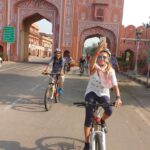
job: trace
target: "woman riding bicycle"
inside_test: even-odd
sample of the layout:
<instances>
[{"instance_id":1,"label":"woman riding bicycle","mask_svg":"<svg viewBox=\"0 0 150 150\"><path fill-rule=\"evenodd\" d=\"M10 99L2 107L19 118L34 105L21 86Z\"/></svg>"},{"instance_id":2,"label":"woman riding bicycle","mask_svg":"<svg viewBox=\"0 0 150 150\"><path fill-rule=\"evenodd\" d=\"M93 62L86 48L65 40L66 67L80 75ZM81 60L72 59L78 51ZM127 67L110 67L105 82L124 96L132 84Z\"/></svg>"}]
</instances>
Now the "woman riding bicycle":
<instances>
[{"instance_id":1,"label":"woman riding bicycle","mask_svg":"<svg viewBox=\"0 0 150 150\"><path fill-rule=\"evenodd\" d=\"M64 79L64 71L63 67L64 69L64 64L65 60L63 58L62 51L59 49L58 49L54 52L54 56L52 56L49 62L49 63L46 67L43 73L46 72L47 72L49 66L52 64L52 69L51 73L57 74L61 74L60 75L58 78L58 93L61 94L62 94Z\"/></svg>"},{"instance_id":2,"label":"woman riding bicycle","mask_svg":"<svg viewBox=\"0 0 150 150\"><path fill-rule=\"evenodd\" d=\"M109 89L112 88L113 88L116 96L115 107L119 107L122 103L121 99L120 98L120 93L116 77L115 72L111 65L110 60L111 53L110 52L106 47L107 47L107 43L106 42L102 42L96 50L96 52L92 58L90 60L89 68L90 74L90 78L85 94L85 101L91 102L92 103L96 103L96 102L105 104L109 104L110 102L110 96ZM91 107L86 107L86 111L84 127L85 137L85 143L84 150L90 150L90 144L89 146L90 141L89 137L90 133L90 129L93 115L92 111L93 112ZM103 115L101 119L101 123L104 127L105 125L105 120L111 116L112 112L112 108L109 106L105 107L103 107L104 111Z\"/></svg>"}]
</instances>

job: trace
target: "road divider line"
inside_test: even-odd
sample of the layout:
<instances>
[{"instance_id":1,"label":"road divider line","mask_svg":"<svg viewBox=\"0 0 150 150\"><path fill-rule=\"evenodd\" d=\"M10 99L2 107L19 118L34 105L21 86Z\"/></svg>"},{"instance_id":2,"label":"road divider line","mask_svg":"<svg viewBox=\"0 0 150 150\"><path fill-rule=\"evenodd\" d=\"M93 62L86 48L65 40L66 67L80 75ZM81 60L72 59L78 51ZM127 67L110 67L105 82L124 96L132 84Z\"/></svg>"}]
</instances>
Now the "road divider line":
<instances>
[{"instance_id":1,"label":"road divider line","mask_svg":"<svg viewBox=\"0 0 150 150\"><path fill-rule=\"evenodd\" d=\"M33 91L37 89L40 85L41 84L38 84L32 88L31 87L31 91Z\"/></svg>"},{"instance_id":2,"label":"road divider line","mask_svg":"<svg viewBox=\"0 0 150 150\"><path fill-rule=\"evenodd\" d=\"M24 98L18 98L17 100L12 103L12 104L5 107L4 110L8 110L18 103L18 102L22 100Z\"/></svg>"}]
</instances>

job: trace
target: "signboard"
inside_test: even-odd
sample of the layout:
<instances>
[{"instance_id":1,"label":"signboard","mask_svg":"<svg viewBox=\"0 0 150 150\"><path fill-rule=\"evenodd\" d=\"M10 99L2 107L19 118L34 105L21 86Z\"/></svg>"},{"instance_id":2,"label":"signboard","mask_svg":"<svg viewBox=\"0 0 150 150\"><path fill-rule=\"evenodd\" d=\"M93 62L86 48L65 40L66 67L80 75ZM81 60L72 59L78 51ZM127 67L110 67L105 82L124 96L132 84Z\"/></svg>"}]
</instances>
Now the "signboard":
<instances>
[{"instance_id":1,"label":"signboard","mask_svg":"<svg viewBox=\"0 0 150 150\"><path fill-rule=\"evenodd\" d=\"M13 43L15 42L15 28L10 26L5 26L4 29L3 40L4 42Z\"/></svg>"},{"instance_id":2,"label":"signboard","mask_svg":"<svg viewBox=\"0 0 150 150\"><path fill-rule=\"evenodd\" d=\"M150 64L150 50L148 50L147 62Z\"/></svg>"}]
</instances>

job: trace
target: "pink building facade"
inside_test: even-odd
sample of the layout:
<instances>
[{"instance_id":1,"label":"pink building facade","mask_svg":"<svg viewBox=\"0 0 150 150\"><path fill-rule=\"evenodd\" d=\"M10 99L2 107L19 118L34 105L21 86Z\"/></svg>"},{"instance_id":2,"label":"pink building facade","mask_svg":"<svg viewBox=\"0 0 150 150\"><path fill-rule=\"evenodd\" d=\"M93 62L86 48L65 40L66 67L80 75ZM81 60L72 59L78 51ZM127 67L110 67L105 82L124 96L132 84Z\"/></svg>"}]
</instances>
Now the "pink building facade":
<instances>
[{"instance_id":1,"label":"pink building facade","mask_svg":"<svg viewBox=\"0 0 150 150\"><path fill-rule=\"evenodd\" d=\"M126 26L128 27L121 26L120 31L120 39L119 43L118 56L122 56L127 63L128 61L128 69L130 70L134 70L136 58L136 54L137 55L138 61L137 63L139 72L146 74L147 73L148 65L147 60L148 54L148 50L150 50L150 28L145 28L144 26L140 26L136 28L136 27L132 25ZM136 32L140 32L140 39L137 39ZM138 43L139 41L139 45L138 47ZM138 54L137 52L138 50Z\"/></svg>"},{"instance_id":2,"label":"pink building facade","mask_svg":"<svg viewBox=\"0 0 150 150\"><path fill-rule=\"evenodd\" d=\"M106 36L109 47L113 53L118 54L121 24L122 24L122 20L123 8L124 0L0 0L0 49L3 53L3 57L7 57L11 60L18 61L28 61L28 53L27 49L29 42L28 38L29 34L29 29L31 24L42 19L46 19L52 23L53 39L53 50L58 47L62 49L63 51L68 50L71 52L72 57L76 60L81 56L85 40L91 37L95 37ZM3 42L3 28L6 26L12 26L16 28L15 37L15 42L10 44Z\"/></svg>"}]
</instances>

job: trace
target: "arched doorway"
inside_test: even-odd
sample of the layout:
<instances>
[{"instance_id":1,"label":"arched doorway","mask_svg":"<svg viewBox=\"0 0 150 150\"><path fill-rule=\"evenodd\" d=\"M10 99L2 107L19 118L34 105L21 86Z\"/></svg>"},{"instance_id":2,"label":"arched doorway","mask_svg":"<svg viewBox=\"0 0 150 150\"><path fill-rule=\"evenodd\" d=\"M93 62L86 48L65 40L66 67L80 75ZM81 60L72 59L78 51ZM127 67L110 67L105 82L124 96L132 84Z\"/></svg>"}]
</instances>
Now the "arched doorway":
<instances>
[{"instance_id":1,"label":"arched doorway","mask_svg":"<svg viewBox=\"0 0 150 150\"><path fill-rule=\"evenodd\" d=\"M38 0L30 0L30 2L22 1L21 1L15 5L18 9L19 10L17 16L18 14L18 23L19 21L17 28L17 55L18 55L20 60L23 61L28 61L28 49L29 41L28 39L30 26L34 23L42 19L46 19L47 20L53 24L52 28L53 34L53 49L55 49L59 44L59 27L60 21L59 12L56 6L51 3L44 0L36 1Z\"/></svg>"},{"instance_id":2,"label":"arched doorway","mask_svg":"<svg viewBox=\"0 0 150 150\"><path fill-rule=\"evenodd\" d=\"M128 69L133 70L134 66L134 52L132 50L128 49L124 51L123 56L122 56L124 61L127 62L128 66Z\"/></svg>"},{"instance_id":3,"label":"arched doorway","mask_svg":"<svg viewBox=\"0 0 150 150\"><path fill-rule=\"evenodd\" d=\"M0 57L3 58L3 48L0 44Z\"/></svg>"},{"instance_id":4,"label":"arched doorway","mask_svg":"<svg viewBox=\"0 0 150 150\"><path fill-rule=\"evenodd\" d=\"M99 38L105 36L107 40L108 46L108 47L111 51L111 52L115 54L116 52L116 44L117 42L115 34L111 31L107 29L100 27L94 27L92 28L91 28L84 30L81 34L79 42L79 54L78 52L79 58L82 54L82 50L84 45L85 40L92 37L97 37Z\"/></svg>"},{"instance_id":5,"label":"arched doorway","mask_svg":"<svg viewBox=\"0 0 150 150\"><path fill-rule=\"evenodd\" d=\"M33 15L24 19L23 22L23 31L21 33L21 39L22 45L21 43L22 48L20 49L24 50L20 52L22 52L22 57L24 57L24 60L27 61L28 59L28 54L29 56L28 52L29 53L28 49L29 45L29 40L30 28L32 24L44 18L44 17L37 13ZM54 40L53 38L54 43L53 44L53 48L58 46L58 40ZM42 45L42 41L40 41L38 41L39 45L37 44L37 46L39 46L40 49L41 44L40 46L41 43ZM34 33L39 35L36 36L39 37L39 40L41 39L40 38L39 34L40 33ZM38 55L40 51L39 52L37 48Z\"/></svg>"}]
</instances>

